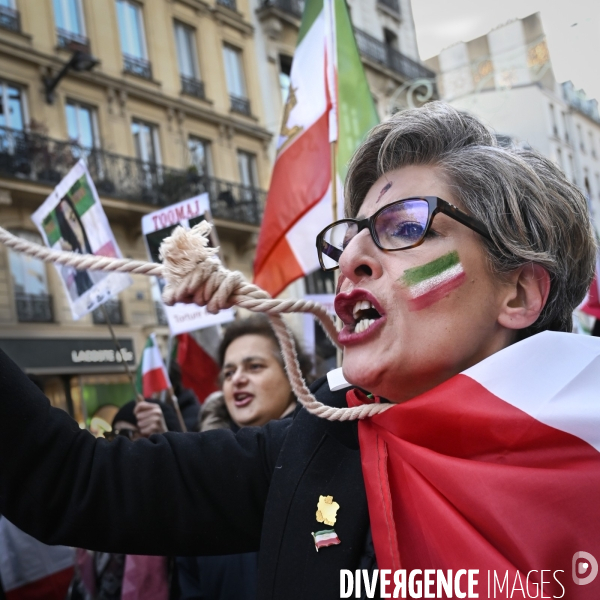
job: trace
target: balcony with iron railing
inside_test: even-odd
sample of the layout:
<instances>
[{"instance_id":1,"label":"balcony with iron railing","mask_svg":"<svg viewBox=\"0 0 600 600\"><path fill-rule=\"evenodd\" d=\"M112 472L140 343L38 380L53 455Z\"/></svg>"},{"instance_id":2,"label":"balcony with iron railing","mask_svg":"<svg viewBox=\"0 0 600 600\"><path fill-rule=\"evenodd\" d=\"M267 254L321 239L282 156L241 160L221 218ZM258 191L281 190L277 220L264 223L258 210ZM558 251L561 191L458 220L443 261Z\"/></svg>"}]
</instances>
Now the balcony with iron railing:
<instances>
[{"instance_id":1,"label":"balcony with iron railing","mask_svg":"<svg viewBox=\"0 0 600 600\"><path fill-rule=\"evenodd\" d=\"M360 29L354 27L354 33L358 48L363 57L391 70L408 80L425 79L435 79L435 73L420 63L410 58L391 46ZM263 0L261 7L263 9L276 8L297 18L301 18L305 2L301 0ZM399 13L399 5L398 0L379 0L380 3Z\"/></svg>"},{"instance_id":2,"label":"balcony with iron railing","mask_svg":"<svg viewBox=\"0 0 600 600\"><path fill-rule=\"evenodd\" d=\"M364 57L377 63L401 75L408 80L425 79L435 79L435 73L420 63L410 58L391 46L363 31L354 27L355 37L359 51Z\"/></svg>"},{"instance_id":3,"label":"balcony with iron railing","mask_svg":"<svg viewBox=\"0 0 600 600\"><path fill-rule=\"evenodd\" d=\"M26 180L54 187L80 158L85 158L91 176L100 195L147 205L158 208L207 192L209 196L213 217L253 225L260 225L266 193L261 190L198 173L194 166L186 170L167 167L96 149L83 148L74 142L56 140L37 133L21 131L0 127L0 178Z\"/></svg>"},{"instance_id":4,"label":"balcony with iron railing","mask_svg":"<svg viewBox=\"0 0 600 600\"><path fill-rule=\"evenodd\" d=\"M248 98L242 97L237 96L230 94L230 107L232 112L234 112L245 115L250 116L251 114L250 102Z\"/></svg>"},{"instance_id":5,"label":"balcony with iron railing","mask_svg":"<svg viewBox=\"0 0 600 600\"><path fill-rule=\"evenodd\" d=\"M1 5L0 8L0 27L6 29L16 32L21 32L20 15L19 11L7 6Z\"/></svg>"},{"instance_id":6,"label":"balcony with iron railing","mask_svg":"<svg viewBox=\"0 0 600 600\"><path fill-rule=\"evenodd\" d=\"M181 92L186 95L195 97L201 99L205 100L205 90L204 83L200 80L182 75L180 75L181 83Z\"/></svg>"},{"instance_id":7,"label":"balcony with iron railing","mask_svg":"<svg viewBox=\"0 0 600 600\"><path fill-rule=\"evenodd\" d=\"M150 60L132 56L124 53L123 56L124 72L146 79L152 79L152 70Z\"/></svg>"},{"instance_id":8,"label":"balcony with iron railing","mask_svg":"<svg viewBox=\"0 0 600 600\"><path fill-rule=\"evenodd\" d=\"M78 49L89 51L90 46L89 44L89 40L86 36L57 27L56 31L58 47L64 49L71 50L75 47Z\"/></svg>"},{"instance_id":9,"label":"balcony with iron railing","mask_svg":"<svg viewBox=\"0 0 600 600\"><path fill-rule=\"evenodd\" d=\"M114 298L106 301L99 307L92 311L92 315L93 323L103 325L108 323L116 325L120 325L124 324L124 321L121 303L119 299Z\"/></svg>"},{"instance_id":10,"label":"balcony with iron railing","mask_svg":"<svg viewBox=\"0 0 600 600\"><path fill-rule=\"evenodd\" d=\"M386 8L390 10L397 15L400 15L400 7L399 0L377 0L379 4Z\"/></svg>"},{"instance_id":11,"label":"balcony with iron railing","mask_svg":"<svg viewBox=\"0 0 600 600\"><path fill-rule=\"evenodd\" d=\"M300 19L302 16L306 0L263 0L262 4L262 8L276 8L282 11Z\"/></svg>"},{"instance_id":12,"label":"balcony with iron railing","mask_svg":"<svg viewBox=\"0 0 600 600\"><path fill-rule=\"evenodd\" d=\"M231 9L229 10L237 11L237 5L236 0L217 0L217 4L225 7Z\"/></svg>"},{"instance_id":13,"label":"balcony with iron railing","mask_svg":"<svg viewBox=\"0 0 600 600\"><path fill-rule=\"evenodd\" d=\"M17 320L20 322L33 322L37 323L44 322L53 322L54 318L53 313L53 303L52 296L45 294L35 294L15 293L15 299L17 314Z\"/></svg>"}]
</instances>

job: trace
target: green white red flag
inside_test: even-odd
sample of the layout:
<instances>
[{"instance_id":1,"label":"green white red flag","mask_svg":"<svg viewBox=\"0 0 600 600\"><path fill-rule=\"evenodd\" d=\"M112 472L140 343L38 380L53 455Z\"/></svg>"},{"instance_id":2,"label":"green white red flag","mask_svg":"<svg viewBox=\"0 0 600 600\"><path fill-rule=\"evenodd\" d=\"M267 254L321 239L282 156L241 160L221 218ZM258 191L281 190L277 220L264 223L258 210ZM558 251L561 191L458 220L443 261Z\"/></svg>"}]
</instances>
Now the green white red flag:
<instances>
[{"instance_id":1,"label":"green white red flag","mask_svg":"<svg viewBox=\"0 0 600 600\"><path fill-rule=\"evenodd\" d=\"M318 232L333 220L332 203L332 169L331 142L337 141L336 175L339 217L343 211L342 188L350 158L368 131L379 122L356 44L345 0L307 0L291 71L289 93L285 108L278 148L254 265L255 282L274 296L280 293L289 283L319 268L314 241Z\"/></svg>"},{"instance_id":2,"label":"green white red flag","mask_svg":"<svg viewBox=\"0 0 600 600\"><path fill-rule=\"evenodd\" d=\"M146 398L151 398L153 394L169 389L171 385L170 381L154 332L148 337L137 372L136 389Z\"/></svg>"},{"instance_id":3,"label":"green white red flag","mask_svg":"<svg viewBox=\"0 0 600 600\"><path fill-rule=\"evenodd\" d=\"M553 597L574 600L597 600L600 596L600 578L596 578L600 556L600 525L598 502L600 491L600 338L556 332L544 332L505 348L435 388L358 424L362 466L369 507L370 522L379 569L444 570L479 569L479 598ZM355 388L346 395L350 407L372 401ZM502 593L491 593L495 574L503 587ZM594 558L575 568L582 552ZM544 595L538 593L544 580Z\"/></svg>"}]
</instances>

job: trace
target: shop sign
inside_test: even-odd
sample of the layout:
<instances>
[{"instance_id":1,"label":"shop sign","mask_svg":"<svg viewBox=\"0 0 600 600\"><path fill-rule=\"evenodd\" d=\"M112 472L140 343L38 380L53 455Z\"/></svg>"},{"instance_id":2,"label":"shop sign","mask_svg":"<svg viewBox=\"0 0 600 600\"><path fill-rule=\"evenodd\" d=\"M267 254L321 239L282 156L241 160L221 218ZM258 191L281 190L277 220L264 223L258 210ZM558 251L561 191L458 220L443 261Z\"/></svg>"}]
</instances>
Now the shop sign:
<instances>
[{"instance_id":1,"label":"shop sign","mask_svg":"<svg viewBox=\"0 0 600 600\"><path fill-rule=\"evenodd\" d=\"M74 371L81 372L82 366L92 372L97 368L106 371L107 367L122 365L124 360L131 365L135 365L135 354L133 340L129 338L119 339L122 354L117 351L112 339L59 338L49 339L50 338L22 339L13 338L11 339L0 339L0 348L23 369L30 372L40 370L67 373Z\"/></svg>"}]
</instances>

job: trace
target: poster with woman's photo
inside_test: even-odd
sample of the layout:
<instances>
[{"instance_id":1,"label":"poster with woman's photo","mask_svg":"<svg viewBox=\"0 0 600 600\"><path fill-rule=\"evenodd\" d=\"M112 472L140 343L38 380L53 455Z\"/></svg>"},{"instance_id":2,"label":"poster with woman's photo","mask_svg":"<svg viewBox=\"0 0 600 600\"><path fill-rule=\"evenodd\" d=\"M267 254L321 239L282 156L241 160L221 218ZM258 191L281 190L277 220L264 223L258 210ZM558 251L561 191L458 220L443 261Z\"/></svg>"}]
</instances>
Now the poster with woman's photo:
<instances>
[{"instance_id":1,"label":"poster with woman's photo","mask_svg":"<svg viewBox=\"0 0 600 600\"><path fill-rule=\"evenodd\" d=\"M209 198L208 194L204 193L143 216L142 221L142 230L150 259L155 262L160 262L159 255L160 245L165 238L171 235L174 229L179 226L190 229L205 219L211 222ZM233 309L221 310L217 315L212 315L203 307L192 304L177 303L173 306L166 306L162 304L162 293L165 283L162 279L156 278L153 294L157 294L155 300L162 306L172 335L177 335L220 324L233 320L235 316ZM219 246L214 227L209 237L209 244L213 247Z\"/></svg>"},{"instance_id":2,"label":"poster with woman's photo","mask_svg":"<svg viewBox=\"0 0 600 600\"><path fill-rule=\"evenodd\" d=\"M122 258L121 254L84 161L80 160L63 179L31 218L39 230L47 246L57 250ZM80 271L69 266L55 265L63 283L73 316L77 320L119 293L133 282L127 274L96 271Z\"/></svg>"}]
</instances>

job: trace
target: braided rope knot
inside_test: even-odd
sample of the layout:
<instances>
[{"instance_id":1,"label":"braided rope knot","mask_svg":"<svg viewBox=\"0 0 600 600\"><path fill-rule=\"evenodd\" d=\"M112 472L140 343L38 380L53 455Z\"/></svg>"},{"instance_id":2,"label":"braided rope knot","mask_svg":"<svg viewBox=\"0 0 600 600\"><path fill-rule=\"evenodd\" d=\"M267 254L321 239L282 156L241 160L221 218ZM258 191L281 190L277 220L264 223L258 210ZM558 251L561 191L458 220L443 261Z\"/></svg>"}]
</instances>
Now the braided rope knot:
<instances>
[{"instance_id":1,"label":"braided rope knot","mask_svg":"<svg viewBox=\"0 0 600 600\"><path fill-rule=\"evenodd\" d=\"M338 336L334 321L323 306L315 302L302 299L274 299L266 292L257 286L248 282L241 272L224 269L218 255L219 249L210 247L208 237L212 227L210 223L203 221L190 230L177 227L170 237L164 240L160 249L162 264L53 250L19 238L0 227L0 242L15 250L48 262L71 266L80 270L97 270L113 272L123 272L164 277L167 283L163 292L163 300L168 306L179 302L199 304L213 314L236 305L254 312L267 313L280 344L286 370L293 391L301 404L312 414L331 421L363 419L387 410L394 405L373 403L349 408L338 408L324 405L312 395L303 378L298 361L293 336L282 317L282 313L310 313L316 316L323 328L334 344L338 345Z\"/></svg>"}]
</instances>

